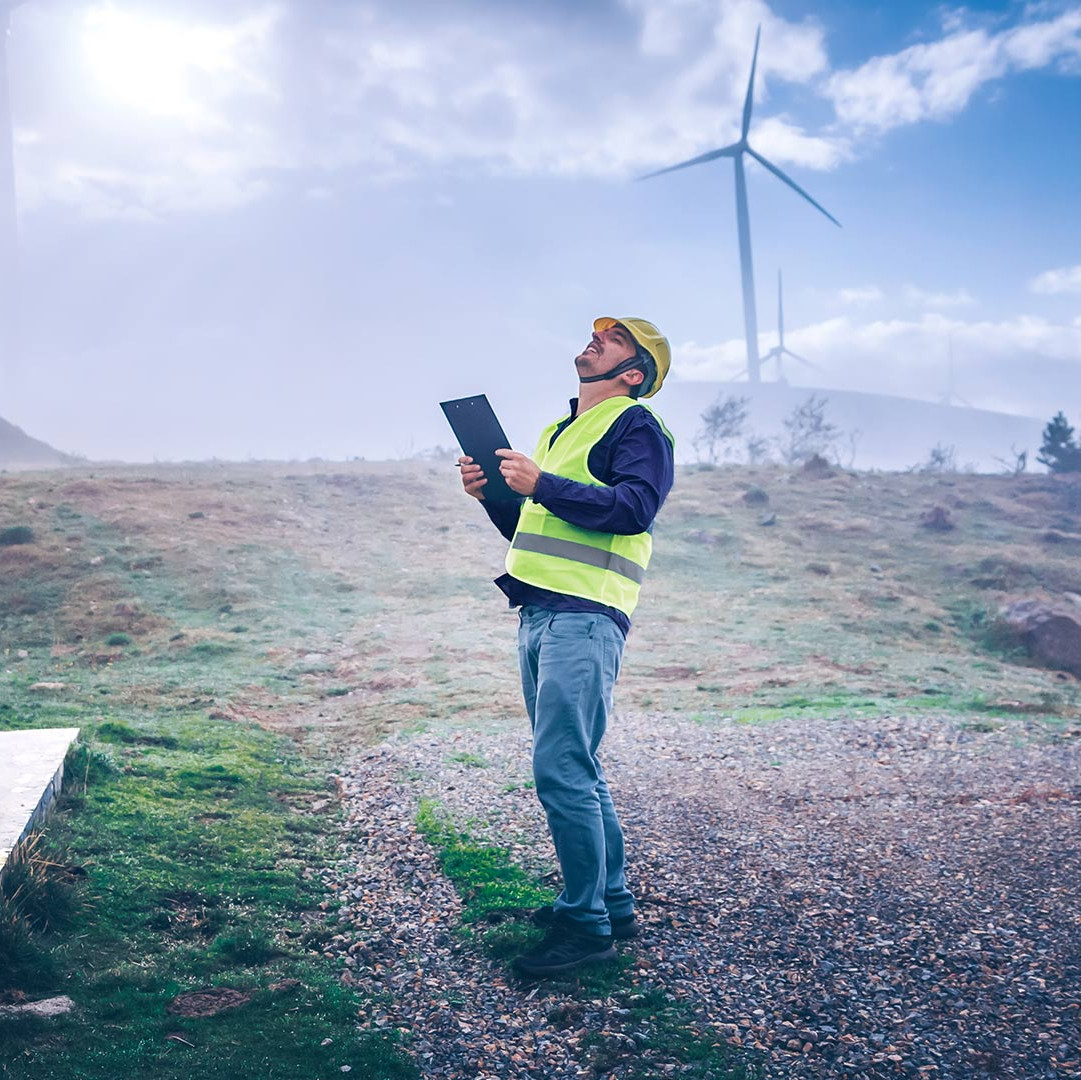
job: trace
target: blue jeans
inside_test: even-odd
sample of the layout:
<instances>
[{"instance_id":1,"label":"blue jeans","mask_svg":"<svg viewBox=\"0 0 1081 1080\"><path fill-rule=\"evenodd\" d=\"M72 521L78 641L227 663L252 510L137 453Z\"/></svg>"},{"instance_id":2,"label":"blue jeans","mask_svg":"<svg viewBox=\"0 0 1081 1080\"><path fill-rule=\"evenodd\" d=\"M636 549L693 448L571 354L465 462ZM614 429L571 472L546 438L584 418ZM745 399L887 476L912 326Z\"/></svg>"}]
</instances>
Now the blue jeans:
<instances>
[{"instance_id":1,"label":"blue jeans","mask_svg":"<svg viewBox=\"0 0 1081 1080\"><path fill-rule=\"evenodd\" d=\"M604 614L560 612L526 604L520 611L519 658L524 695L533 733L533 771L539 798L545 811L566 887L555 902L555 911L572 921L581 932L604 935L611 932L610 917L626 917L634 911L635 901L625 882L623 836L598 754L612 706L612 696L621 661L625 638L617 625Z\"/></svg>"}]
</instances>

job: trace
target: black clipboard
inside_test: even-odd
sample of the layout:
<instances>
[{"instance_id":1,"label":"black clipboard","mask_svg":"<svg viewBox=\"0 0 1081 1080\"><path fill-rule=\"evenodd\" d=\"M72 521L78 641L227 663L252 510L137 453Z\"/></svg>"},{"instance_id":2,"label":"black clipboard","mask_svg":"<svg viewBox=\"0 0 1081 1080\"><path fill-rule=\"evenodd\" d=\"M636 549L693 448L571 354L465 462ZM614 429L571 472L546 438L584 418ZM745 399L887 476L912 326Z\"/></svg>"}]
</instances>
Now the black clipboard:
<instances>
[{"instance_id":1,"label":"black clipboard","mask_svg":"<svg viewBox=\"0 0 1081 1080\"><path fill-rule=\"evenodd\" d=\"M510 489L499 470L500 459L494 454L497 449L510 448L510 444L486 396L483 394L439 403L456 436L464 454L472 458L482 469L487 482L481 490L486 500L501 501L520 499L520 495Z\"/></svg>"}]
</instances>

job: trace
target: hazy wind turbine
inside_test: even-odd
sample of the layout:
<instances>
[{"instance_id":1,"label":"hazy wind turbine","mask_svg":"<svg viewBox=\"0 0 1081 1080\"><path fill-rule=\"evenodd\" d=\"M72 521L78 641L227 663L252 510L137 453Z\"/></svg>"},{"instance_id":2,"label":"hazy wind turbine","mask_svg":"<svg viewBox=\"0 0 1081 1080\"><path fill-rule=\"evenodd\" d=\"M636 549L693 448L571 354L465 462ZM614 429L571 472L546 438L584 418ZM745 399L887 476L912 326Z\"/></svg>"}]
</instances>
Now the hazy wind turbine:
<instances>
[{"instance_id":1,"label":"hazy wind turbine","mask_svg":"<svg viewBox=\"0 0 1081 1080\"><path fill-rule=\"evenodd\" d=\"M840 228L840 223L788 176L752 148L747 141L752 109L754 80L761 27L756 34L751 70L743 110L740 139L726 147L703 154L684 162L644 175L642 180L724 157L731 157L734 163L737 219L742 282L742 292L747 353L747 371L749 382L756 384L760 382L761 362L759 358L757 336L757 322L747 196L742 154L747 153L778 178L787 184Z\"/></svg>"},{"instance_id":2,"label":"hazy wind turbine","mask_svg":"<svg viewBox=\"0 0 1081 1080\"><path fill-rule=\"evenodd\" d=\"M0 0L0 389L5 390L7 396L13 393L18 376L20 343L18 230L14 164L14 142L9 89L7 50L11 12L25 0Z\"/></svg>"},{"instance_id":3,"label":"hazy wind turbine","mask_svg":"<svg viewBox=\"0 0 1081 1080\"><path fill-rule=\"evenodd\" d=\"M947 382L945 391L940 400L943 405L952 406L956 403L972 409L971 403L955 393L954 359L953 344L953 332L948 333L947 366Z\"/></svg>"},{"instance_id":4,"label":"hazy wind turbine","mask_svg":"<svg viewBox=\"0 0 1081 1080\"><path fill-rule=\"evenodd\" d=\"M778 269L778 344L771 348L762 361L763 366L773 359L777 360L777 382L784 382L783 371L783 357L787 355L809 367L820 372L824 371L820 366L793 352L785 346L784 337L782 274Z\"/></svg>"}]
</instances>

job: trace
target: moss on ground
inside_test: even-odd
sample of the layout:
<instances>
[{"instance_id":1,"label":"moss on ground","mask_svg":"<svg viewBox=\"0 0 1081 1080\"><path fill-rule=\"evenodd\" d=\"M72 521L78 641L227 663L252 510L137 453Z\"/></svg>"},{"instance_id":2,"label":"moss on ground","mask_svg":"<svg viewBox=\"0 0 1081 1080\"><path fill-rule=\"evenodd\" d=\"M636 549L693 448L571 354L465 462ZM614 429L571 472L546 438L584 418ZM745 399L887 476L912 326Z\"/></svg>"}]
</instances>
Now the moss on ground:
<instances>
[{"instance_id":1,"label":"moss on ground","mask_svg":"<svg viewBox=\"0 0 1081 1080\"><path fill-rule=\"evenodd\" d=\"M362 1002L338 981L339 965L319 951L329 898L312 872L332 858L333 804L317 818L307 808L328 796L315 763L300 756L289 741L254 727L195 715L162 719L131 716L98 724L66 713L35 718L36 723L82 724L84 740L68 760L71 784L27 864L6 878L0 910L0 991L38 997L67 993L76 1003L75 1012L46 1024L8 1019L0 1027L0 1061L4 1076L58 1080L128 1077L254 1078L330 1076L348 1064L352 1076L393 1079L416 1077L415 1069L391 1038L358 1034L355 1018ZM169 1004L180 993L206 987L230 987L253 994L249 1004L214 1016L187 1019L170 1013Z\"/></svg>"}]
</instances>

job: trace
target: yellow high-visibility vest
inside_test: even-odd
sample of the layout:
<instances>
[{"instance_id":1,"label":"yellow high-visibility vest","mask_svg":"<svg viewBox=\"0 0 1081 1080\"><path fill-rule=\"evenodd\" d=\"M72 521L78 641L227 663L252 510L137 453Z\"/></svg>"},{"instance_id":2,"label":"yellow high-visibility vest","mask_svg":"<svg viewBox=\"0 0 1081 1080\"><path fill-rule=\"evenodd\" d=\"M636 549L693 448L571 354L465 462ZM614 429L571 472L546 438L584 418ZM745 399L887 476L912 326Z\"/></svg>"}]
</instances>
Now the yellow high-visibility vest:
<instances>
[{"instance_id":1,"label":"yellow high-visibility vest","mask_svg":"<svg viewBox=\"0 0 1081 1080\"><path fill-rule=\"evenodd\" d=\"M617 609L629 617L636 605L652 550L651 530L632 535L599 532L571 525L529 498L522 507L518 523L506 560L507 571L515 578L538 587L591 600ZM627 409L650 407L625 395L604 400L577 417L550 447L551 438L565 417L548 426L541 435L533 459L543 471L580 482L601 486L607 486L589 471L588 454ZM650 410L674 447L674 438L654 411Z\"/></svg>"}]
</instances>

